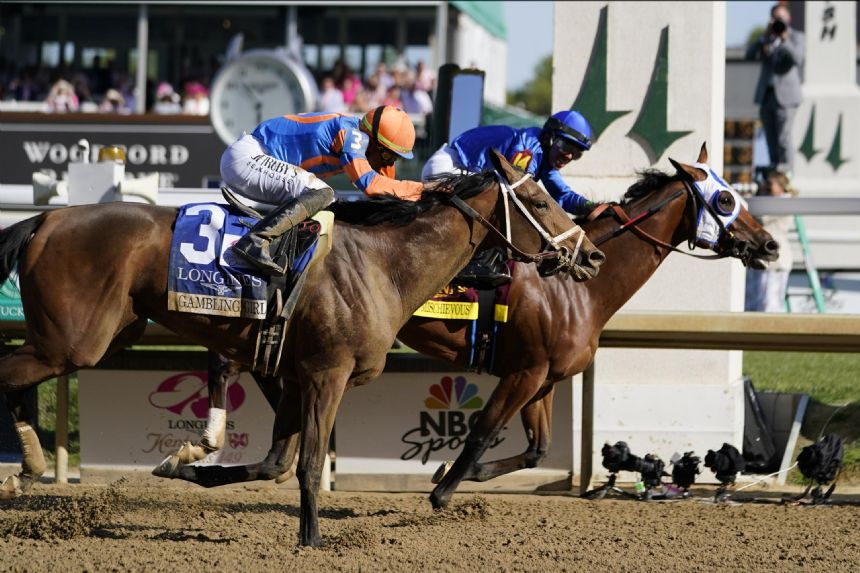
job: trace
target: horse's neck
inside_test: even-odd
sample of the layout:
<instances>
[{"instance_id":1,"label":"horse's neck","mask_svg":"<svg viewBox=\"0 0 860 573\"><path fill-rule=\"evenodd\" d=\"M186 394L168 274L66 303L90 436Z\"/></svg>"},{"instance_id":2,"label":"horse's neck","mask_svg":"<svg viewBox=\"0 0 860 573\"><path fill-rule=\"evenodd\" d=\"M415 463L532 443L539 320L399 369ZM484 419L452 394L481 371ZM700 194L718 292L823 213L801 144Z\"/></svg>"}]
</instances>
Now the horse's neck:
<instances>
[{"instance_id":1,"label":"horse's neck","mask_svg":"<svg viewBox=\"0 0 860 573\"><path fill-rule=\"evenodd\" d=\"M597 277L587 282L577 285L588 291L588 295L600 324L605 324L653 275L670 251L664 248L658 248L628 230L598 246L606 256L606 261L601 267ZM660 240L670 243L678 225L677 216L662 210L643 224L642 228ZM607 232L618 227L618 223L613 220L612 224L607 223L594 228L591 237L598 237Z\"/></svg>"}]
</instances>

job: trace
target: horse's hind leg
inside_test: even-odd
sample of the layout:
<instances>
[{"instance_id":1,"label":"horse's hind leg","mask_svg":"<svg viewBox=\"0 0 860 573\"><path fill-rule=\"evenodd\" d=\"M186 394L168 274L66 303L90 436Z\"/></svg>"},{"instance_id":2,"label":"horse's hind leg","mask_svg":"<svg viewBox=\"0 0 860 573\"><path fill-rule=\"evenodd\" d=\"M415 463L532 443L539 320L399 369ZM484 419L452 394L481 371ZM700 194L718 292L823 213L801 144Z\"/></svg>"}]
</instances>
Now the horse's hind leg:
<instances>
[{"instance_id":1,"label":"horse's hind leg","mask_svg":"<svg viewBox=\"0 0 860 573\"><path fill-rule=\"evenodd\" d=\"M0 500L8 500L20 496L31 488L39 479L46 470L46 465L42 449L32 423L36 416L27 400L25 391L21 390L7 393L5 399L16 430L23 455L21 472L17 475L8 476L0 485Z\"/></svg>"},{"instance_id":2,"label":"horse's hind leg","mask_svg":"<svg viewBox=\"0 0 860 573\"><path fill-rule=\"evenodd\" d=\"M301 428L301 399L294 387L285 387L274 423L272 445L265 459L258 463L239 466L200 465L202 466L186 465L179 466L174 474L166 476L192 482L205 487L212 487L234 483L261 480L271 480L280 476L289 469L294 460L298 439L298 434Z\"/></svg>"},{"instance_id":3,"label":"horse's hind leg","mask_svg":"<svg viewBox=\"0 0 860 573\"><path fill-rule=\"evenodd\" d=\"M473 481L482 482L519 470L537 467L547 454L551 440L552 401L554 387L550 386L542 397L538 396L521 410L521 418L528 441L527 449L521 454L503 459L474 464L468 472L463 476L462 481ZM433 483L439 483L445 474L434 476ZM450 468L450 465L443 465L442 468Z\"/></svg>"},{"instance_id":4,"label":"horse's hind leg","mask_svg":"<svg viewBox=\"0 0 860 573\"><path fill-rule=\"evenodd\" d=\"M170 478L175 477L178 470L181 466L203 460L209 455L222 449L226 435L227 413L227 390L229 385L237 381L241 373L241 366L237 363L232 361L213 351L208 351L208 363L207 384L209 403L206 427L200 439L195 442L186 441L177 451L167 456L151 473L156 476Z\"/></svg>"},{"instance_id":5,"label":"horse's hind leg","mask_svg":"<svg viewBox=\"0 0 860 573\"><path fill-rule=\"evenodd\" d=\"M548 367L544 364L535 371L522 371L503 377L488 401L477 422L467 437L462 451L451 467L431 493L430 500L435 509L445 508L458 485L467 475L475 476L478 461L507 422L535 396L546 377Z\"/></svg>"}]
</instances>

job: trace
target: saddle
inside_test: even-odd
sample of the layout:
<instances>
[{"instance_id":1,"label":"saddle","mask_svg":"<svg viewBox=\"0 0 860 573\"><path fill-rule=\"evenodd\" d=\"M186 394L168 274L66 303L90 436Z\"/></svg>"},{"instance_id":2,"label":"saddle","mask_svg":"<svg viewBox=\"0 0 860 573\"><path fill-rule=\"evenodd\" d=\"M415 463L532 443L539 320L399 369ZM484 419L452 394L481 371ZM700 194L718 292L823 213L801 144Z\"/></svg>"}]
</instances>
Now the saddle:
<instances>
[{"instance_id":1,"label":"saddle","mask_svg":"<svg viewBox=\"0 0 860 573\"><path fill-rule=\"evenodd\" d=\"M270 276L266 294L268 310L266 316L259 324L252 370L266 376L271 376L278 370L286 327L301 293L308 271L327 255L331 248L331 237L334 226L334 214L329 211L321 211L274 240L270 246L270 252L274 261L288 270L283 276ZM222 188L222 194L228 203L255 221L263 217L260 213L239 201L228 188Z\"/></svg>"}]
</instances>

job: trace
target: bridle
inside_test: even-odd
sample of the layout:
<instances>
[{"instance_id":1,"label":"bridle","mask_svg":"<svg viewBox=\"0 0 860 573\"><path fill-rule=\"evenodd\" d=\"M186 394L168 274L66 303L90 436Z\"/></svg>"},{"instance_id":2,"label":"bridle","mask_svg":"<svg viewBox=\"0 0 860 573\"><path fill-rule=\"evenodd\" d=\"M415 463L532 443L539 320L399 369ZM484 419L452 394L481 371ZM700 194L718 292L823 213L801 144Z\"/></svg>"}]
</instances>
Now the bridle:
<instances>
[{"instance_id":1,"label":"bridle","mask_svg":"<svg viewBox=\"0 0 860 573\"><path fill-rule=\"evenodd\" d=\"M452 194L446 199L467 216L480 223L504 242L513 258L519 261L532 263L542 263L547 260L556 259L556 266L546 271L545 274L553 274L564 271L569 273L574 267L586 234L581 227L571 222L571 228L555 236L551 235L532 215L513 191L532 177L527 172L517 181L511 184L496 170L504 207L505 234L500 231L484 217L460 198ZM542 238L546 247L539 253L526 253L512 243L510 219L510 200ZM576 245L573 252L561 243L574 234L578 234Z\"/></svg>"},{"instance_id":2,"label":"bridle","mask_svg":"<svg viewBox=\"0 0 860 573\"><path fill-rule=\"evenodd\" d=\"M620 226L597 239L592 241L594 245L598 246L610 239L628 230L643 240L655 246L696 258L709 260L725 258L730 256L743 259L752 253L747 241L737 239L730 228L734 220L726 225L712 204L705 197L703 191L695 181L691 182L681 178L685 190L678 190L643 212L631 218L618 203L606 203L599 206L590 213L588 219L593 220L608 209L619 222ZM706 212L719 229L718 240L709 242L698 239L698 233L688 240L688 246L691 251L697 246L715 249L718 245L722 245L721 251L713 255L701 255L680 249L650 234L638 225L685 194L693 200L688 204L692 207L694 219L701 220L702 213Z\"/></svg>"}]
</instances>

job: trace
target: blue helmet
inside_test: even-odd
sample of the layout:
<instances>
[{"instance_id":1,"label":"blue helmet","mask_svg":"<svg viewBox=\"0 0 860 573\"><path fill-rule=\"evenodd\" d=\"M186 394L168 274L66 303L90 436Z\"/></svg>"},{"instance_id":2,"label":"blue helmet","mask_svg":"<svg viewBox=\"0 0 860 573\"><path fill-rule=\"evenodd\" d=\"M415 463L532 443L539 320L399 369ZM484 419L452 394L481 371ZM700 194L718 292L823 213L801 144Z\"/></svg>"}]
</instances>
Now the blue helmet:
<instances>
[{"instance_id":1,"label":"blue helmet","mask_svg":"<svg viewBox=\"0 0 860 573\"><path fill-rule=\"evenodd\" d=\"M555 113L549 118L544 125L543 130L547 135L562 137L573 141L577 144L584 150L590 150L592 143L592 130L586 119L578 112L570 110Z\"/></svg>"}]
</instances>

